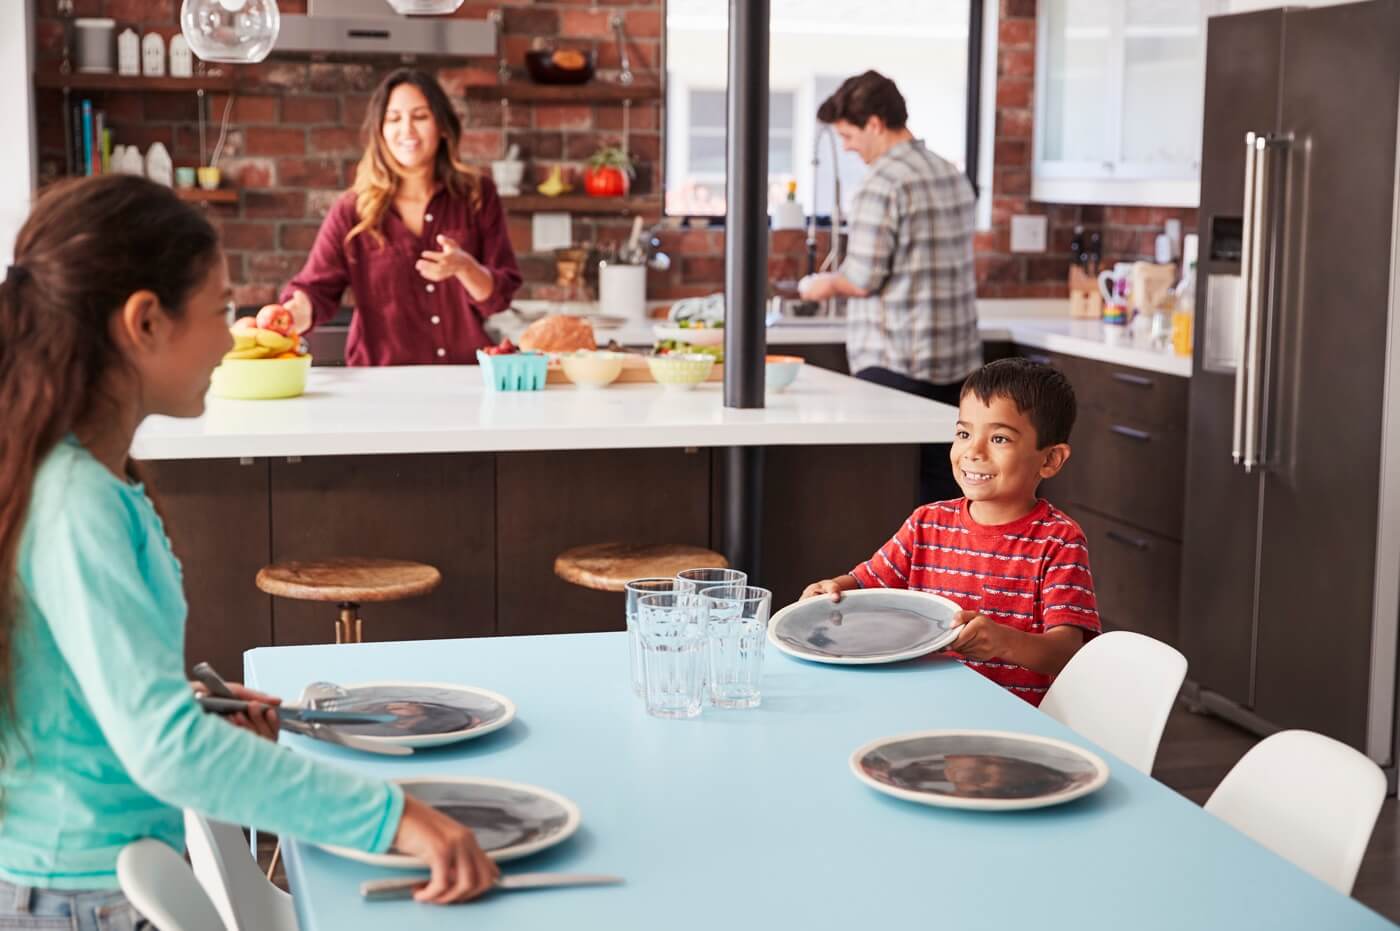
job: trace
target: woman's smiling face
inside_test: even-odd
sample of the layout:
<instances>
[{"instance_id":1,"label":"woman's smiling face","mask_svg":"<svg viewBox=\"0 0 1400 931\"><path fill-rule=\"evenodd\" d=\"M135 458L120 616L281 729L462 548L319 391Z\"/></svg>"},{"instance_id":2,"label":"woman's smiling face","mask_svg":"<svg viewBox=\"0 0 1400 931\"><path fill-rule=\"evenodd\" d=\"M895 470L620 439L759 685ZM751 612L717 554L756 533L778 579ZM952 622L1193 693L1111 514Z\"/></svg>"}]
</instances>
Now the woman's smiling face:
<instances>
[{"instance_id":1,"label":"woman's smiling face","mask_svg":"<svg viewBox=\"0 0 1400 931\"><path fill-rule=\"evenodd\" d=\"M389 96L381 129L384 140L389 152L402 170L411 171L431 164L435 157L442 136L426 97L417 86L407 82L397 85Z\"/></svg>"}]
</instances>

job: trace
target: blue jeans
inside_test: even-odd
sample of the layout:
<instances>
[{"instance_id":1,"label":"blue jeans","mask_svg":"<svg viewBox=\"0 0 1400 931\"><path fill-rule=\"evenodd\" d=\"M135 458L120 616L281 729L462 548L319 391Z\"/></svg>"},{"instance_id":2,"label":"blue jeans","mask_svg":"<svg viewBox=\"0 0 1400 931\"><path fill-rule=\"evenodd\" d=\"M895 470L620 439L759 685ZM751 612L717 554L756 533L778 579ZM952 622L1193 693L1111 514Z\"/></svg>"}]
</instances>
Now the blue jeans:
<instances>
[{"instance_id":1,"label":"blue jeans","mask_svg":"<svg viewBox=\"0 0 1400 931\"><path fill-rule=\"evenodd\" d=\"M120 891L72 891L39 889L0 881L0 931L154 931L154 927L138 914Z\"/></svg>"}]
</instances>

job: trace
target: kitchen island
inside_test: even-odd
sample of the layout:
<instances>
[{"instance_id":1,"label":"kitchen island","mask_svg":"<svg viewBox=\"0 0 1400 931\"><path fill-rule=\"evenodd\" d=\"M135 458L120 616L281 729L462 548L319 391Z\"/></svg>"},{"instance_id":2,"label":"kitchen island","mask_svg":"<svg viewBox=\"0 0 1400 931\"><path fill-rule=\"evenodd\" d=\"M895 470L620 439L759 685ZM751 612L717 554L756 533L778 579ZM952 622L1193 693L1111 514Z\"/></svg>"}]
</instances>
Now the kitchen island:
<instances>
[{"instance_id":1,"label":"kitchen island","mask_svg":"<svg viewBox=\"0 0 1400 931\"><path fill-rule=\"evenodd\" d=\"M132 450L151 478L185 571L190 608L187 656L237 670L244 649L332 640L334 606L271 599L254 588L254 575L266 562L356 555L415 559L441 568L444 583L428 597L364 608L365 638L391 640L621 629L621 599L564 583L552 574L554 556L570 546L607 541L684 543L726 550L721 518L726 497L723 450L737 446L765 447L761 583L786 604L811 580L845 571L884 542L916 504L917 444L951 437L955 409L809 366L785 392L771 394L764 410L726 410L718 382L679 393L647 383L589 391L562 384L539 392L496 393L485 390L476 367L430 366L377 369L313 368L304 397L262 403L211 398L205 416L191 420L151 419L139 430Z\"/></svg>"}]
</instances>

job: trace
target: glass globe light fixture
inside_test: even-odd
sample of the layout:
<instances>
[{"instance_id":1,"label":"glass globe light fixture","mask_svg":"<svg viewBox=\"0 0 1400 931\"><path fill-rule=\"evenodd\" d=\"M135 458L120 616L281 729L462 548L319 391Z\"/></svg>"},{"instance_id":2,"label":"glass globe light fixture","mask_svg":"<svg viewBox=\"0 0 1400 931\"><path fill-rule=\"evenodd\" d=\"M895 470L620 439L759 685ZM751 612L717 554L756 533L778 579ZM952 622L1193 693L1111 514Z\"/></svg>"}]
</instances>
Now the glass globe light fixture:
<instances>
[{"instance_id":1,"label":"glass globe light fixture","mask_svg":"<svg viewBox=\"0 0 1400 931\"><path fill-rule=\"evenodd\" d=\"M280 16L276 0L182 0L180 18L181 30L194 55L204 61L238 64L256 63L265 59L272 49L279 31Z\"/></svg>"},{"instance_id":2,"label":"glass globe light fixture","mask_svg":"<svg viewBox=\"0 0 1400 931\"><path fill-rule=\"evenodd\" d=\"M388 4L400 15L440 15L454 13L462 4L464 0L387 0Z\"/></svg>"}]
</instances>

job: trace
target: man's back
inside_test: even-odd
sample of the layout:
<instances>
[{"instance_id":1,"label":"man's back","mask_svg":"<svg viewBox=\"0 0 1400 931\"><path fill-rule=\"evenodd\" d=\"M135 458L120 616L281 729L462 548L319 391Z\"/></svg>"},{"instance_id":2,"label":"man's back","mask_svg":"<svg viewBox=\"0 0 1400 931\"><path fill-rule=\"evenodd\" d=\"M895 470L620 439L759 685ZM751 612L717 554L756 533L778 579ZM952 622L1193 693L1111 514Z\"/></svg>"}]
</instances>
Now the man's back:
<instances>
[{"instance_id":1,"label":"man's back","mask_svg":"<svg viewBox=\"0 0 1400 931\"><path fill-rule=\"evenodd\" d=\"M928 150L919 140L913 140L894 146L871 165L870 172L856 197L849 225L848 253L841 272L853 283L870 292L871 298L848 301L850 369L854 372L871 367L886 368L936 385L959 382L981 364L981 343L977 325L974 254L975 196L967 179L955 166Z\"/></svg>"}]
</instances>

